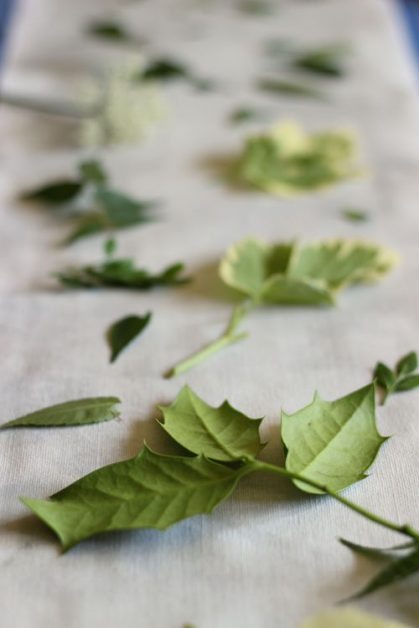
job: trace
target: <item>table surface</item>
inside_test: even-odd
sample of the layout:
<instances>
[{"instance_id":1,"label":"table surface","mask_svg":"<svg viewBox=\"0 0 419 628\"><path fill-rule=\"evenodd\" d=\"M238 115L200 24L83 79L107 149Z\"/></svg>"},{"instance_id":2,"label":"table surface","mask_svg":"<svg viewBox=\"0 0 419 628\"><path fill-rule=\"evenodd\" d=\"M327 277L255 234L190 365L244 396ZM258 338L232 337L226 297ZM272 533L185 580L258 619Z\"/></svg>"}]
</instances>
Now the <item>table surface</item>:
<instances>
[{"instance_id":1,"label":"table surface","mask_svg":"<svg viewBox=\"0 0 419 628\"><path fill-rule=\"evenodd\" d=\"M79 77L123 58L127 50L97 42L84 35L88 19L115 12L135 31L148 37L152 53L173 53L219 83L219 89L205 94L182 84L163 87L169 115L147 142L98 150L116 185L142 198L162 198L161 220L118 235L120 251L154 270L182 258L196 281L182 289L139 293L58 292L48 275L68 264L100 259L102 238L92 238L64 250L56 246L65 228L51 216L20 206L15 197L24 188L72 173L80 157L93 155L74 146L74 127L54 118L0 108L0 248L4 260L0 268L1 400L5 420L60 401L110 393L122 398L122 421L71 429L6 431L0 439L0 595L2 628L58 626L66 628L111 627L179 628L188 621L200 628L295 628L308 616L332 605L360 587L376 570L370 562L357 559L335 539L341 536L366 544L387 545L395 538L328 499L308 499L276 477L250 478L210 517L193 517L163 533L151 531L114 534L84 543L62 557L53 536L19 503L19 496L45 497L97 467L134 455L144 438L155 448L168 448L154 420L158 404L169 403L186 382L211 405L226 399L249 416L266 416L261 433L270 441L262 456L271 462L282 460L276 426L281 408L291 413L307 404L317 389L325 399L335 399L369 382L377 359L392 363L403 353L419 348L418 257L419 120L416 77L398 13L388 0L319 0L315 2L282 1L277 18L247 16L218 1L166 0L123 4L106 0L95 6L82 0L22 0L10 41L3 88L66 96L76 93ZM381 284L347 290L336 309L261 309L248 319L250 338L176 380L163 380L162 373L172 364L219 334L232 306L215 288L214 265L230 244L249 234L276 240L338 236L367 238L392 247L401 253L403 266ZM358 133L367 176L320 194L289 201L228 189L209 166L214 157L235 152L248 132L262 128L260 123L234 128L227 119L231 110L245 102L264 105L275 119L295 118L310 129L347 126ZM419 525L416 499L419 435L417 412L419 393L413 391L394 398L378 413L380 432L395 435L387 442L368 479L346 490L347 497L393 520ZM262 51L265 40L277 36L312 44L344 38L354 46L348 78L326 86L332 98L326 103L278 99L254 91L254 80L270 66ZM154 322L139 343L110 367L103 331L123 314L153 310ZM415 627L419 625L416 578L356 604L360 607ZM371 220L361 226L343 221L340 210L348 206L369 210Z\"/></svg>"}]
</instances>

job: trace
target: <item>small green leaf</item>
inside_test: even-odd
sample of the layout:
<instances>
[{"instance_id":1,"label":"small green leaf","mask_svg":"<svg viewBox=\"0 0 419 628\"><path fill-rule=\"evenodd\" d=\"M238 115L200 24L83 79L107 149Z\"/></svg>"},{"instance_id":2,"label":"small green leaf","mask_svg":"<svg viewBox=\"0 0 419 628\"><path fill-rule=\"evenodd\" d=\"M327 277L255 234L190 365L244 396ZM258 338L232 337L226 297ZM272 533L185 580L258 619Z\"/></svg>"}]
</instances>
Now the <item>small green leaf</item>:
<instances>
[{"instance_id":1,"label":"small green leaf","mask_svg":"<svg viewBox=\"0 0 419 628\"><path fill-rule=\"evenodd\" d=\"M406 556L399 558L393 560L387 565L360 591L349 598L350 600L359 599L371 594L383 588L405 579L419 572L419 547Z\"/></svg>"},{"instance_id":2,"label":"small green leaf","mask_svg":"<svg viewBox=\"0 0 419 628\"><path fill-rule=\"evenodd\" d=\"M149 311L146 315L142 316L133 315L125 317L112 324L107 333L107 337L111 352L110 363L114 362L124 348L125 349L148 325L153 315Z\"/></svg>"},{"instance_id":3,"label":"small green leaf","mask_svg":"<svg viewBox=\"0 0 419 628\"><path fill-rule=\"evenodd\" d=\"M282 413L281 436L287 452L286 459L286 469L315 481L333 491L337 492L366 477L365 473L375 459L381 446L386 439L380 435L377 429L375 415L375 386L371 384L333 402L324 401L316 394L311 404L291 415ZM304 491L314 493L321 492L300 481L294 483Z\"/></svg>"},{"instance_id":4,"label":"small green leaf","mask_svg":"<svg viewBox=\"0 0 419 628\"><path fill-rule=\"evenodd\" d=\"M344 72L343 58L348 52L348 47L341 44L336 44L325 46L305 53L296 57L293 62L294 66L304 70L334 78L343 76Z\"/></svg>"},{"instance_id":5,"label":"small green leaf","mask_svg":"<svg viewBox=\"0 0 419 628\"><path fill-rule=\"evenodd\" d=\"M416 545L413 541L403 544L387 548L378 548L363 546L341 538L339 539L341 543L356 553L357 553L368 558L383 560L382 559L392 560L392 554L394 552L405 551L412 548Z\"/></svg>"},{"instance_id":6,"label":"small green leaf","mask_svg":"<svg viewBox=\"0 0 419 628\"><path fill-rule=\"evenodd\" d=\"M272 0L242 0L239 4L239 8L242 12L247 13L251 15L261 16L265 16L273 14L275 6Z\"/></svg>"},{"instance_id":7,"label":"small green leaf","mask_svg":"<svg viewBox=\"0 0 419 628\"><path fill-rule=\"evenodd\" d=\"M184 64L174 59L163 57L150 62L141 73L141 78L144 80L149 80L170 81L180 79L189 79L191 75L189 68Z\"/></svg>"},{"instance_id":8,"label":"small green leaf","mask_svg":"<svg viewBox=\"0 0 419 628\"><path fill-rule=\"evenodd\" d=\"M234 124L238 124L255 121L262 120L265 118L265 113L260 109L253 107L239 107L231 112L229 118L230 122Z\"/></svg>"},{"instance_id":9,"label":"small green leaf","mask_svg":"<svg viewBox=\"0 0 419 628\"><path fill-rule=\"evenodd\" d=\"M22 499L23 503L27 506L55 532L66 550L83 540L100 533L117 530L129 530L145 528L165 529L179 521L195 515L209 513L232 492L240 479L252 470L251 464L235 469L209 460L204 457L182 457L161 455L145 447L135 458L101 468L80 479L47 500L31 499Z\"/></svg>"},{"instance_id":10,"label":"small green leaf","mask_svg":"<svg viewBox=\"0 0 419 628\"><path fill-rule=\"evenodd\" d=\"M323 92L307 84L294 82L286 80L269 78L263 78L258 81L258 88L266 92L292 97L305 98L310 98L324 101L326 98Z\"/></svg>"},{"instance_id":11,"label":"small green leaf","mask_svg":"<svg viewBox=\"0 0 419 628\"><path fill-rule=\"evenodd\" d=\"M398 392L407 391L418 387L419 385L419 374L415 375L413 375L407 376L397 382L395 389Z\"/></svg>"},{"instance_id":12,"label":"small green leaf","mask_svg":"<svg viewBox=\"0 0 419 628\"><path fill-rule=\"evenodd\" d=\"M343 217L352 222L366 222L369 220L369 216L367 212L361 210L351 209L347 209L343 210L342 213Z\"/></svg>"},{"instance_id":13,"label":"small green leaf","mask_svg":"<svg viewBox=\"0 0 419 628\"><path fill-rule=\"evenodd\" d=\"M142 290L147 290L157 286L179 286L191 280L183 275L184 265L178 262L164 269L161 273L153 274L146 270L136 267L133 258L123 258L117 259L111 258L102 263L91 265L70 268L54 275L62 285L68 288L101 288L105 287L126 288Z\"/></svg>"},{"instance_id":14,"label":"small green leaf","mask_svg":"<svg viewBox=\"0 0 419 628\"><path fill-rule=\"evenodd\" d=\"M171 437L186 449L196 454L201 454L217 461L232 461L244 458L251 458L257 455L263 446L259 436L259 429L262 419L251 419L235 409L226 401L219 407L211 407L196 395L189 387L185 386L178 395L175 401L169 406L160 406L163 416L162 426Z\"/></svg>"},{"instance_id":15,"label":"small green leaf","mask_svg":"<svg viewBox=\"0 0 419 628\"><path fill-rule=\"evenodd\" d=\"M22 200L40 202L49 205L58 205L70 202L76 198L80 193L82 189L82 183L76 181L63 179L34 189L24 193L21 197Z\"/></svg>"},{"instance_id":16,"label":"small green leaf","mask_svg":"<svg viewBox=\"0 0 419 628\"><path fill-rule=\"evenodd\" d=\"M115 252L116 252L117 248L117 243L115 238L111 237L104 242L104 247L103 247L105 255L108 258L112 257Z\"/></svg>"},{"instance_id":17,"label":"small green leaf","mask_svg":"<svg viewBox=\"0 0 419 628\"><path fill-rule=\"evenodd\" d=\"M10 421L0 426L0 429L20 427L43 427L66 426L82 425L103 422L111 420L119 416L119 411L116 407L121 401L115 397L98 397L96 398L89 398L71 401L51 406Z\"/></svg>"},{"instance_id":18,"label":"small green leaf","mask_svg":"<svg viewBox=\"0 0 419 628\"><path fill-rule=\"evenodd\" d=\"M389 391L393 388L396 382L396 378L394 374L388 366L381 362L378 362L374 370L374 378L379 386Z\"/></svg>"},{"instance_id":19,"label":"small green leaf","mask_svg":"<svg viewBox=\"0 0 419 628\"><path fill-rule=\"evenodd\" d=\"M410 352L399 360L396 365L396 373L400 376L410 374L414 372L418 367L418 361L417 352Z\"/></svg>"},{"instance_id":20,"label":"small green leaf","mask_svg":"<svg viewBox=\"0 0 419 628\"><path fill-rule=\"evenodd\" d=\"M98 38L120 42L128 42L132 41L132 36L124 27L124 26L115 21L109 19L105 20L95 21L90 24L88 28L88 33Z\"/></svg>"},{"instance_id":21,"label":"small green leaf","mask_svg":"<svg viewBox=\"0 0 419 628\"><path fill-rule=\"evenodd\" d=\"M79 165L79 171L81 179L85 183L90 183L96 185L101 185L106 183L108 179L106 172L101 163L97 160L84 160Z\"/></svg>"}]
</instances>

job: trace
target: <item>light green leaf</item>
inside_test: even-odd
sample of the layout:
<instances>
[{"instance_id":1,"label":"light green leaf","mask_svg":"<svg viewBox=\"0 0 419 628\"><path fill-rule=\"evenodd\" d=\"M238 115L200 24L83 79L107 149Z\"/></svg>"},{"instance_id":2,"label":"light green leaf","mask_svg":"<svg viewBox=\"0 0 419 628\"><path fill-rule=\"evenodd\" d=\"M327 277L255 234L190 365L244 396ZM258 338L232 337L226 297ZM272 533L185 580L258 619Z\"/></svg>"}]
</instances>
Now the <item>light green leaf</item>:
<instances>
[{"instance_id":1,"label":"light green leaf","mask_svg":"<svg viewBox=\"0 0 419 628\"><path fill-rule=\"evenodd\" d=\"M248 137L237 165L236 176L240 182L260 189L274 195L289 197L318 190L335 184L341 181L359 176L360 170L356 163L357 151L355 137L351 132L340 130L333 130L320 133L308 134L296 122L285 122L275 126L267 133Z\"/></svg>"},{"instance_id":2,"label":"light green leaf","mask_svg":"<svg viewBox=\"0 0 419 628\"><path fill-rule=\"evenodd\" d=\"M397 375L401 376L413 373L418 367L418 360L417 353L412 351L404 356L397 362L396 367L396 371Z\"/></svg>"},{"instance_id":3,"label":"light green leaf","mask_svg":"<svg viewBox=\"0 0 419 628\"><path fill-rule=\"evenodd\" d=\"M375 281L381 278L396 265L398 258L391 250L366 242L355 240L326 240L311 244L281 243L269 245L253 238L248 238L232 246L227 252L220 264L220 275L224 283L246 295L257 302L280 304L308 305L333 304L337 292L350 283Z\"/></svg>"},{"instance_id":4,"label":"light green leaf","mask_svg":"<svg viewBox=\"0 0 419 628\"><path fill-rule=\"evenodd\" d=\"M278 95L279 96L284 96L300 98L309 98L323 101L327 100L324 93L308 84L293 82L288 80L268 78L263 78L258 81L257 86L263 91Z\"/></svg>"},{"instance_id":5,"label":"light green leaf","mask_svg":"<svg viewBox=\"0 0 419 628\"><path fill-rule=\"evenodd\" d=\"M119 320L112 324L107 333L107 337L111 352L110 363L114 362L122 351L148 326L152 316L151 311L144 316L130 315Z\"/></svg>"},{"instance_id":6,"label":"light green leaf","mask_svg":"<svg viewBox=\"0 0 419 628\"><path fill-rule=\"evenodd\" d=\"M179 521L195 515L209 513L233 491L239 479L251 471L251 467L243 466L237 469L213 462L201 456L192 458L162 455L145 448L133 459L103 467L77 481L47 500L23 499L24 503L55 532L66 550L83 540L103 532L144 528L165 529Z\"/></svg>"},{"instance_id":7,"label":"light green leaf","mask_svg":"<svg viewBox=\"0 0 419 628\"><path fill-rule=\"evenodd\" d=\"M287 452L286 461L286 469L315 481L332 491L337 492L366 477L365 472L372 464L386 438L381 436L377 430L375 414L375 386L371 384L333 402L324 401L316 394L311 404L291 415L282 412L281 436ZM296 486L305 491L315 493L321 492L300 481L295 481Z\"/></svg>"},{"instance_id":8,"label":"light green leaf","mask_svg":"<svg viewBox=\"0 0 419 628\"><path fill-rule=\"evenodd\" d=\"M256 456L263 446L260 440L259 429L262 419L251 419L235 409L226 401L220 407L211 407L196 395L189 387L185 386L178 395L175 401L169 406L160 406L163 416L162 426L173 439L185 448L196 454L202 454L209 458L219 461L232 461Z\"/></svg>"},{"instance_id":9,"label":"light green leaf","mask_svg":"<svg viewBox=\"0 0 419 628\"><path fill-rule=\"evenodd\" d=\"M111 420L119 416L119 411L116 407L121 401L116 397L99 397L95 398L89 398L71 401L51 406L10 421L0 426L1 429L19 427L45 427L82 425L94 423L98 423Z\"/></svg>"}]
</instances>

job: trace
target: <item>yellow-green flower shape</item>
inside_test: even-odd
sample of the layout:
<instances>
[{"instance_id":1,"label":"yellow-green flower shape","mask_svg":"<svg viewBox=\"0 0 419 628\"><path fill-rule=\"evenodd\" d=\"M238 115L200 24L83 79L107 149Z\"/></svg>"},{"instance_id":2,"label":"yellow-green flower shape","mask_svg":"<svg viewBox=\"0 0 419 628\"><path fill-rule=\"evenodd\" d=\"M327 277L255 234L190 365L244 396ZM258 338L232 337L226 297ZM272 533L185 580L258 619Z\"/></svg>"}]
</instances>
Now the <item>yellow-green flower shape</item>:
<instances>
[{"instance_id":1,"label":"yellow-green flower shape","mask_svg":"<svg viewBox=\"0 0 419 628\"><path fill-rule=\"evenodd\" d=\"M333 239L304 244L296 242L285 242L270 244L254 238L248 238L230 247L220 264L220 276L224 283L242 293L256 303L300 305L333 305L339 292L349 285L360 282L374 282L379 280L396 266L399 261L398 255L390 249L366 241L350 239Z\"/></svg>"},{"instance_id":2,"label":"yellow-green flower shape","mask_svg":"<svg viewBox=\"0 0 419 628\"><path fill-rule=\"evenodd\" d=\"M288 121L274 126L269 132L248 138L237 164L236 177L241 182L274 195L288 197L308 193L329 187L341 181L359 176L362 172L361 168L356 164L358 151L355 137L352 132L343 130L333 130L310 134L305 132L296 122Z\"/></svg>"}]
</instances>

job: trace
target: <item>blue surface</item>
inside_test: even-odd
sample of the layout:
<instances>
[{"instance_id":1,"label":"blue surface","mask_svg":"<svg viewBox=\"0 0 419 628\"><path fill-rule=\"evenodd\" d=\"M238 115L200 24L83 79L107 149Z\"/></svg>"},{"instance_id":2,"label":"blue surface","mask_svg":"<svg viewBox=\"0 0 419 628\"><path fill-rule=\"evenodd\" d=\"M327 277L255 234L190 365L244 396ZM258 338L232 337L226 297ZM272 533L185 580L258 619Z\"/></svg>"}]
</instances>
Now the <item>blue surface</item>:
<instances>
[{"instance_id":1,"label":"blue surface","mask_svg":"<svg viewBox=\"0 0 419 628\"><path fill-rule=\"evenodd\" d=\"M400 6L401 6L411 43L415 56L418 69L419 67L419 0L399 0Z\"/></svg>"},{"instance_id":2,"label":"blue surface","mask_svg":"<svg viewBox=\"0 0 419 628\"><path fill-rule=\"evenodd\" d=\"M5 52L6 36L11 15L14 2L14 0L0 0L0 63L1 63Z\"/></svg>"}]
</instances>

